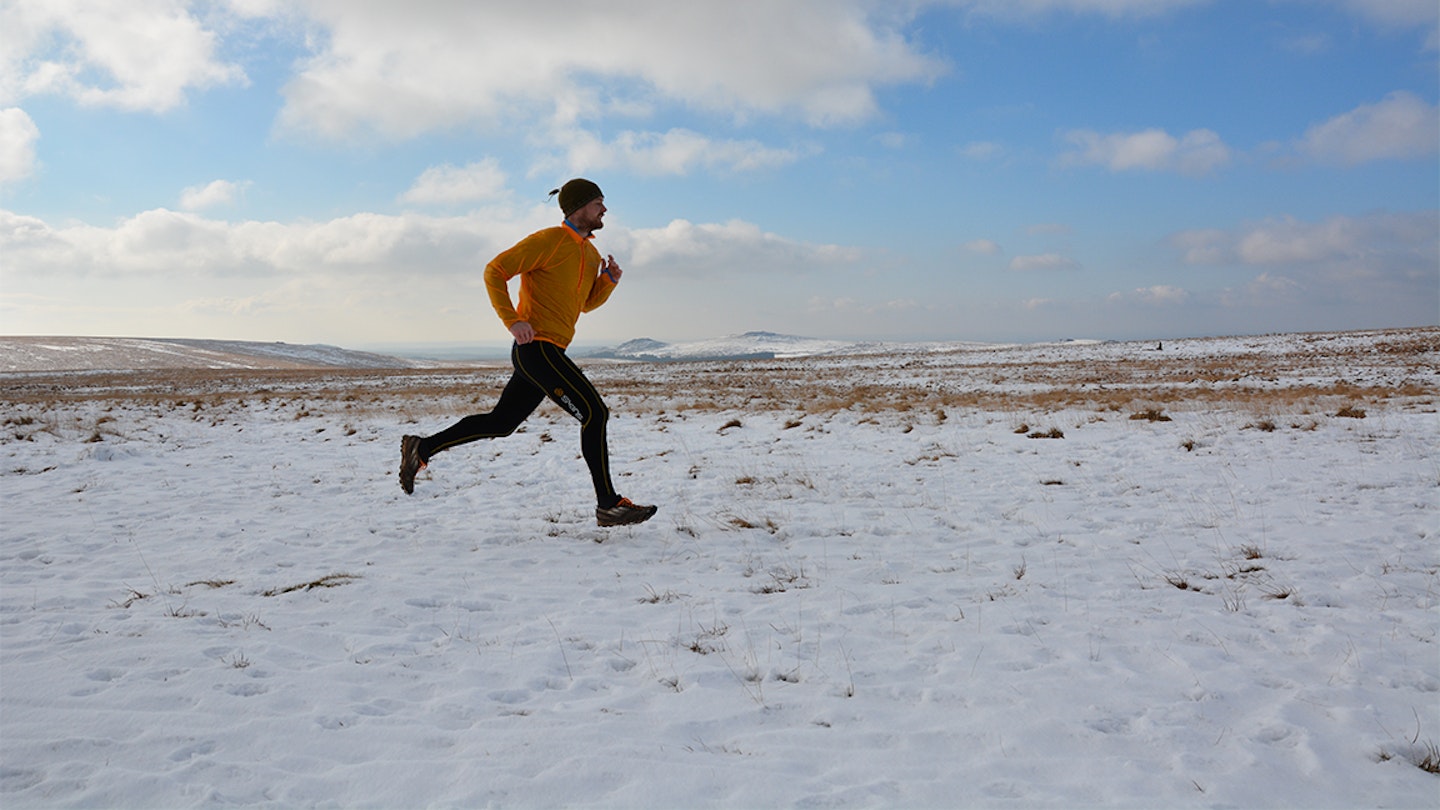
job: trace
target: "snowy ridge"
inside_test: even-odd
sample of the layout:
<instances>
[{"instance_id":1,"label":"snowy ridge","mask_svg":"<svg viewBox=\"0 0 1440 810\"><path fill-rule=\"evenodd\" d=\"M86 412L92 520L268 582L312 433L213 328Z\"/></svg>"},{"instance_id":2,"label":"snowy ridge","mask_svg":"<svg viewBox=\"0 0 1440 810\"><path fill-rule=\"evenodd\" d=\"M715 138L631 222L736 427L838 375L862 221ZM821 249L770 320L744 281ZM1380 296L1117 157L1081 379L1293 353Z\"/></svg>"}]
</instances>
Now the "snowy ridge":
<instances>
[{"instance_id":1,"label":"snowy ridge","mask_svg":"<svg viewBox=\"0 0 1440 810\"><path fill-rule=\"evenodd\" d=\"M1395 330L1330 333L1189 338L1160 341L1123 341L1080 339L1025 344L960 341L916 342L843 341L756 331L705 340L671 343L648 338L633 339L614 347L570 351L574 357L642 362L679 362L824 358L839 361L851 356L896 355L935 355L962 352L1005 360L1019 350L1041 359L1082 356L1116 359L1151 351L1197 357L1260 354L1303 347L1329 352L1364 351L1381 335ZM462 352L456 356L403 357L318 344L191 339L104 337L24 337L0 337L0 373L193 369L397 369L489 365L509 352ZM1433 328L1397 331L1436 334Z\"/></svg>"},{"instance_id":2,"label":"snowy ridge","mask_svg":"<svg viewBox=\"0 0 1440 810\"><path fill-rule=\"evenodd\" d=\"M190 339L114 337L25 337L0 337L0 372L116 371L182 369L313 369L336 368L359 369L426 368L449 365L467 365L473 360L437 357L422 359L347 349L323 344ZM996 348L998 344L951 342L918 344L841 341L753 331L736 335L674 344L647 338L631 340L612 348L571 351L576 357L651 362L763 359L870 354L889 351L949 351Z\"/></svg>"},{"instance_id":3,"label":"snowy ridge","mask_svg":"<svg viewBox=\"0 0 1440 810\"><path fill-rule=\"evenodd\" d=\"M109 371L180 369L310 369L333 368L370 369L427 367L434 364L326 345L217 340L106 337L0 337L0 372Z\"/></svg>"},{"instance_id":4,"label":"snowy ridge","mask_svg":"<svg viewBox=\"0 0 1440 810\"><path fill-rule=\"evenodd\" d=\"M685 361L751 359L778 359L807 356L863 353L874 350L884 344L819 339L761 331L751 331L741 334L712 339L671 344L647 338L632 340L611 349L596 350L588 353L590 357L646 361Z\"/></svg>"}]
</instances>

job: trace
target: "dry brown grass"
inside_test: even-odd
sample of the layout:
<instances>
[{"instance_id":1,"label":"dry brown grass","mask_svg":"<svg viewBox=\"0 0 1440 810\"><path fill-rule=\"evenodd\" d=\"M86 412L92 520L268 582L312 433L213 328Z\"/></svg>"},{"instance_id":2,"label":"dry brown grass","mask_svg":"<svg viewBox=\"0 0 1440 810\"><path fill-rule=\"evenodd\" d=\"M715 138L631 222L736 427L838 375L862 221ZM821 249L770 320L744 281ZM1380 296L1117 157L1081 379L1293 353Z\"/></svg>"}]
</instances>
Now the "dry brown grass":
<instances>
[{"instance_id":1,"label":"dry brown grass","mask_svg":"<svg viewBox=\"0 0 1440 810\"><path fill-rule=\"evenodd\" d=\"M964 412L1047 413L1076 409L1158 422L1180 412L1226 410L1257 416L1253 425L1273 424L1275 414L1311 414L1362 418L1366 410L1400 406L1433 410L1439 398L1435 360L1440 354L1440 329L1424 328L1381 333L1359 349L1333 335L1306 336L1285 343L1286 351L1200 356L1155 352L1098 360L1079 352L1040 361L1018 348L1011 363L1004 352L956 352L828 358L658 364L632 364L582 361L613 409L681 416L690 411L788 412L794 416L788 426L799 426L806 416L850 412L864 416L887 414L939 421ZM433 370L356 370L180 371L0 376L0 405L7 406L2 438L37 410L15 406L83 403L103 407L138 406L205 420L222 420L230 409L263 406L296 419L319 417L333 422L390 414L401 422L486 410L509 377L508 367L466 368Z\"/></svg>"},{"instance_id":2,"label":"dry brown grass","mask_svg":"<svg viewBox=\"0 0 1440 810\"><path fill-rule=\"evenodd\" d=\"M333 588L342 586L360 578L356 575L344 573L336 573L323 576L313 580L270 589L263 592L262 596L271 597L301 591L309 591L319 588Z\"/></svg>"}]
</instances>

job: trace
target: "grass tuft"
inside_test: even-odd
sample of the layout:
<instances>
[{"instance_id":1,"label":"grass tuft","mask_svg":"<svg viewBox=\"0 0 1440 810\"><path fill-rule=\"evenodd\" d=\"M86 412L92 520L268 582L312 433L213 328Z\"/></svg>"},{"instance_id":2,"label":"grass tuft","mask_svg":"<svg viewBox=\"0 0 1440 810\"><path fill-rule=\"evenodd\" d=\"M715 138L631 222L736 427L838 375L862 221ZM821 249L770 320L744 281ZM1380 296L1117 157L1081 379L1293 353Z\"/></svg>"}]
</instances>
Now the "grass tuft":
<instances>
[{"instance_id":1,"label":"grass tuft","mask_svg":"<svg viewBox=\"0 0 1440 810\"><path fill-rule=\"evenodd\" d=\"M318 588L330 588L342 586L360 578L359 576L350 574L338 573L324 576L311 581L284 587L271 589L263 592L263 596L270 597L300 591L308 591Z\"/></svg>"},{"instance_id":2,"label":"grass tuft","mask_svg":"<svg viewBox=\"0 0 1440 810\"><path fill-rule=\"evenodd\" d=\"M1422 770L1432 774L1440 774L1440 750L1434 742L1427 741L1416 758L1414 763Z\"/></svg>"},{"instance_id":3,"label":"grass tuft","mask_svg":"<svg viewBox=\"0 0 1440 810\"><path fill-rule=\"evenodd\" d=\"M1171 586L1183 591L1192 591L1203 592L1201 588L1192 584L1187 576L1178 572L1172 572L1165 575L1164 581Z\"/></svg>"},{"instance_id":4,"label":"grass tuft","mask_svg":"<svg viewBox=\"0 0 1440 810\"><path fill-rule=\"evenodd\" d=\"M1397 755L1410 762L1421 770L1431 774L1440 775L1440 748L1432 741L1427 740L1424 744L1417 744L1413 740L1409 746L1402 746L1400 750L1381 749L1377 757L1380 762L1387 762L1395 759Z\"/></svg>"},{"instance_id":5,"label":"grass tuft","mask_svg":"<svg viewBox=\"0 0 1440 810\"><path fill-rule=\"evenodd\" d=\"M638 601L649 604L668 603L684 598L685 595L677 593L669 588L662 592L658 592L648 584L644 586L647 594L643 597L640 597Z\"/></svg>"}]
</instances>

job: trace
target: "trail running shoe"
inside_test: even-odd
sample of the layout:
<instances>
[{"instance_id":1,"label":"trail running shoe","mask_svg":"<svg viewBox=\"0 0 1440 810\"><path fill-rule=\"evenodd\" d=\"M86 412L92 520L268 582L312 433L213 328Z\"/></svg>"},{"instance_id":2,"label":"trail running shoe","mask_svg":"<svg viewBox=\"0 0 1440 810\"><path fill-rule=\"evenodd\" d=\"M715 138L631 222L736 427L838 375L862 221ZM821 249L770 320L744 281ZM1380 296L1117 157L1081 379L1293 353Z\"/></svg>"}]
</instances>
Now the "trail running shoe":
<instances>
[{"instance_id":1,"label":"trail running shoe","mask_svg":"<svg viewBox=\"0 0 1440 810\"><path fill-rule=\"evenodd\" d=\"M628 499L621 499L617 504L608 508L596 507L597 524L604 527L627 525L642 523L652 517L659 509L655 506L644 506L636 505Z\"/></svg>"},{"instance_id":2,"label":"trail running shoe","mask_svg":"<svg viewBox=\"0 0 1440 810\"><path fill-rule=\"evenodd\" d=\"M413 494L414 484L414 479L418 471L426 467L426 463L419 457L420 437L412 435L404 435L401 441L401 460L399 472L400 485L406 494Z\"/></svg>"}]
</instances>

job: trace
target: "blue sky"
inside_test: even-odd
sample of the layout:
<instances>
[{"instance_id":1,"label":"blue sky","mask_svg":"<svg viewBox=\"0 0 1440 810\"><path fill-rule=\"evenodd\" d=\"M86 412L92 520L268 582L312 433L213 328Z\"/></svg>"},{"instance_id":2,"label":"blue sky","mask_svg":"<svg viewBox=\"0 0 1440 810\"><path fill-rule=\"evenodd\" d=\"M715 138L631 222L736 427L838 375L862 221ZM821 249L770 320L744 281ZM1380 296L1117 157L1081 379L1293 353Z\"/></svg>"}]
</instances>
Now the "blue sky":
<instances>
[{"instance_id":1,"label":"blue sky","mask_svg":"<svg viewBox=\"0 0 1440 810\"><path fill-rule=\"evenodd\" d=\"M457 0L0 1L0 334L169 336L327 343L356 347L452 342L502 345L508 336L488 305L480 275L492 255L560 217L546 193L573 175L598 181L611 211L596 244L628 273L610 304L582 318L578 343L603 344L644 337L677 342L757 330L839 339L1033 341L1068 338L1152 338L1427 325L1440 322L1440 13L1434 0L740 0L728 2L469 2Z\"/></svg>"}]
</instances>

